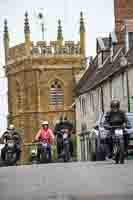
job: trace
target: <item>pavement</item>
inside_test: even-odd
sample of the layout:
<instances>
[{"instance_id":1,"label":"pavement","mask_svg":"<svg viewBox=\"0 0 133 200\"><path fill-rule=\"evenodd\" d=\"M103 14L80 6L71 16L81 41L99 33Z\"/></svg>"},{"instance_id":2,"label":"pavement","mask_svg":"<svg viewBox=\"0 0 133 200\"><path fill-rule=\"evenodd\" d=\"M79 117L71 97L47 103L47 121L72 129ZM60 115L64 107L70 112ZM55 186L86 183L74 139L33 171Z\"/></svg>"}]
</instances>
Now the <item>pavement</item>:
<instances>
[{"instance_id":1,"label":"pavement","mask_svg":"<svg viewBox=\"0 0 133 200\"><path fill-rule=\"evenodd\" d=\"M133 200L133 161L129 161L123 165L116 165L111 162L86 162L64 163L51 164L39 165L33 165L10 167L0 167L0 200Z\"/></svg>"}]
</instances>

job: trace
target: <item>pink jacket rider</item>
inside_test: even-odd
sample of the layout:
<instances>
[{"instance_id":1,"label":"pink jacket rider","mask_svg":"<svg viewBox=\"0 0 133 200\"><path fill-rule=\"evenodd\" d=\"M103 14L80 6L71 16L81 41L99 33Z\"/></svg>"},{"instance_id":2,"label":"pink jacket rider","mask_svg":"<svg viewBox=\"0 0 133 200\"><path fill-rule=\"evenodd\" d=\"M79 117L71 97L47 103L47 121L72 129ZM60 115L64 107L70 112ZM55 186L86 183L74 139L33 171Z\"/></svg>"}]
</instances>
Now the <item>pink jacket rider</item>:
<instances>
[{"instance_id":1,"label":"pink jacket rider","mask_svg":"<svg viewBox=\"0 0 133 200\"><path fill-rule=\"evenodd\" d=\"M54 136L53 131L49 128L41 128L38 132L35 138L35 140L43 142L46 140L48 144L52 144L54 141Z\"/></svg>"}]
</instances>

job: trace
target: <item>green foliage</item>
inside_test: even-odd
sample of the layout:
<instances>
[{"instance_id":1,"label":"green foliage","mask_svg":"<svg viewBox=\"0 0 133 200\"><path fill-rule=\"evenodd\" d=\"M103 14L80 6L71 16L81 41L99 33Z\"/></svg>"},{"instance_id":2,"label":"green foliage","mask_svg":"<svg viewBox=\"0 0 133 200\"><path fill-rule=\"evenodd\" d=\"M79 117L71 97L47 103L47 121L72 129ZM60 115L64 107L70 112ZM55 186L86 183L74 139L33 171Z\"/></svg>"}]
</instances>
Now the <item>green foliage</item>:
<instances>
[{"instance_id":1,"label":"green foliage","mask_svg":"<svg viewBox=\"0 0 133 200\"><path fill-rule=\"evenodd\" d=\"M71 138L71 140L73 144L73 159L77 159L77 136L76 135L72 135Z\"/></svg>"},{"instance_id":2,"label":"green foliage","mask_svg":"<svg viewBox=\"0 0 133 200\"><path fill-rule=\"evenodd\" d=\"M55 161L57 160L57 151L56 144L53 144L51 150L52 148L52 160Z\"/></svg>"}]
</instances>

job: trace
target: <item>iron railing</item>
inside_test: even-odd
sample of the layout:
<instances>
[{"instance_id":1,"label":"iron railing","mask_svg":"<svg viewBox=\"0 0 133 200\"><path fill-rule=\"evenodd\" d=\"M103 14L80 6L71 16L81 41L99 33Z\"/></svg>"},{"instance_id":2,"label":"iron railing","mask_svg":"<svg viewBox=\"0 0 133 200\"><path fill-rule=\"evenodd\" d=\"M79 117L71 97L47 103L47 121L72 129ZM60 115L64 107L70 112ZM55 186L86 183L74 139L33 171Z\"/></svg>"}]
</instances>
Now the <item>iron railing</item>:
<instances>
[{"instance_id":1,"label":"iron railing","mask_svg":"<svg viewBox=\"0 0 133 200\"><path fill-rule=\"evenodd\" d=\"M89 138L90 132L88 131L84 132L83 132L79 134L80 138L80 149L81 161L86 161L90 159L89 153L90 151L90 142Z\"/></svg>"}]
</instances>

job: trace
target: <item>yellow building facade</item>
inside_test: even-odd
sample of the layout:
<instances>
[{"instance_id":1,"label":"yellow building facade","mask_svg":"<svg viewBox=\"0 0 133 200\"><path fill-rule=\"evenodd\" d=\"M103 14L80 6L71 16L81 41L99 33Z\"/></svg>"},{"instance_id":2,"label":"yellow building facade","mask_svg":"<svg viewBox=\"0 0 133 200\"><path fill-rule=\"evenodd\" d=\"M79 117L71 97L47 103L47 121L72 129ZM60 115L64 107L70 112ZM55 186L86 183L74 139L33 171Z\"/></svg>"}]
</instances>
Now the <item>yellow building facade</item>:
<instances>
[{"instance_id":1,"label":"yellow building facade","mask_svg":"<svg viewBox=\"0 0 133 200\"><path fill-rule=\"evenodd\" d=\"M18 128L23 129L23 137L24 145L31 142L35 135L37 131L40 127L43 120L48 120L52 129L57 121L61 117L67 117L70 121L75 122L75 111L71 105L73 104L75 95L73 90L75 86L76 82L76 75L79 75L80 72L84 70L84 66L82 64L85 58L85 30L82 11L80 17L80 41L76 42L72 41L64 41L62 30L61 21L58 21L57 40L49 43L45 41L38 41L36 44L32 42L30 35L30 28L28 16L28 13L25 14L24 33L25 39L23 43L10 48L10 44L7 21L5 19L4 32L5 62L5 66L6 74L8 81L8 111L9 109L8 123L12 123ZM26 150L25 149L22 155L22 159L24 160L28 159Z\"/></svg>"}]
</instances>

